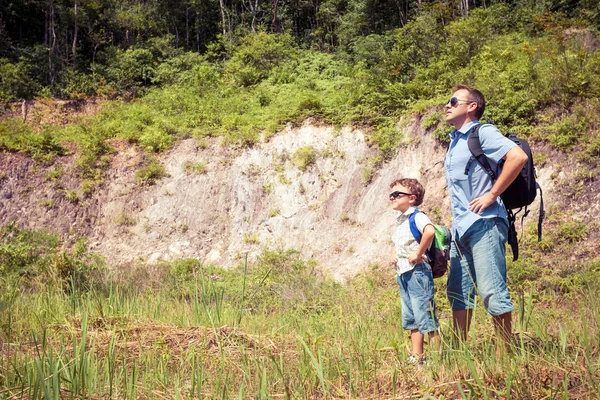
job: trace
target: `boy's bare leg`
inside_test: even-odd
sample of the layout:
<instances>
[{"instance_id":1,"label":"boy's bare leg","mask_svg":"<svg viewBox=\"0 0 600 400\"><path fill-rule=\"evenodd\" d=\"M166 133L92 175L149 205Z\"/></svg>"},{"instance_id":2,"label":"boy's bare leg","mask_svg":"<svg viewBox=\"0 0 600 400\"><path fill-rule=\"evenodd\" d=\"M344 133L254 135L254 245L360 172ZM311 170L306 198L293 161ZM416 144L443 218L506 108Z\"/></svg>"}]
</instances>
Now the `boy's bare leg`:
<instances>
[{"instance_id":1,"label":"boy's bare leg","mask_svg":"<svg viewBox=\"0 0 600 400\"><path fill-rule=\"evenodd\" d=\"M412 351L413 355L422 356L424 352L423 346L424 348L424 334L420 333L418 329L413 329L415 330L411 330L411 335Z\"/></svg>"}]
</instances>

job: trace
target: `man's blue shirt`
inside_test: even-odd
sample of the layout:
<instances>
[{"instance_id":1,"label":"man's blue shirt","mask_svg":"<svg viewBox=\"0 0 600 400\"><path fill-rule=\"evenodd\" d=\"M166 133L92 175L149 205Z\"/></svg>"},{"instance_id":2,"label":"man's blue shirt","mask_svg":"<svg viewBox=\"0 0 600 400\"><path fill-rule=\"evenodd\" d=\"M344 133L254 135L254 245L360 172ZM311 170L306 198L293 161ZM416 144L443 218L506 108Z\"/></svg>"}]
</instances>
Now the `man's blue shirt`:
<instances>
[{"instance_id":1,"label":"man's blue shirt","mask_svg":"<svg viewBox=\"0 0 600 400\"><path fill-rule=\"evenodd\" d=\"M450 135L451 140L445 162L445 173L450 195L453 220L452 225L452 232L454 237L459 238L480 218L488 218L499 217L507 219L506 211L500 198L493 204L488 207L479 215L470 210L470 202L490 191L494 182L477 161L471 160L471 153L468 147L467 141L471 128L479 121L473 121L459 130L453 130ZM489 124L483 124L479 131L479 136L482 150L490 161L490 166L495 170L497 165L510 149L517 145L505 136L494 126ZM470 163L468 174L465 174L465 167ZM497 175L502 171L498 170Z\"/></svg>"}]
</instances>

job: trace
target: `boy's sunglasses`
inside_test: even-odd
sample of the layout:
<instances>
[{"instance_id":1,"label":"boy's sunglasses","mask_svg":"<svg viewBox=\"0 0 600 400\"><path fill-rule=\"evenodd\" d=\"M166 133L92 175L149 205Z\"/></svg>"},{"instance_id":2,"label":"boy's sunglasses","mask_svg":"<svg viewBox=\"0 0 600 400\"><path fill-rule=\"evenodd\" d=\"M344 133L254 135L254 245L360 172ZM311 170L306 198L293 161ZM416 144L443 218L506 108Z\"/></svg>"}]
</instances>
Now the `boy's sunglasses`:
<instances>
[{"instance_id":1,"label":"boy's sunglasses","mask_svg":"<svg viewBox=\"0 0 600 400\"><path fill-rule=\"evenodd\" d=\"M461 99L454 97L453 97L447 102L453 107L458 106L459 102L472 103L474 102L470 100L467 100Z\"/></svg>"},{"instance_id":2,"label":"boy's sunglasses","mask_svg":"<svg viewBox=\"0 0 600 400\"><path fill-rule=\"evenodd\" d=\"M409 193L407 193L399 191L395 191L389 195L390 200L393 200L403 195L409 196L413 194Z\"/></svg>"}]
</instances>

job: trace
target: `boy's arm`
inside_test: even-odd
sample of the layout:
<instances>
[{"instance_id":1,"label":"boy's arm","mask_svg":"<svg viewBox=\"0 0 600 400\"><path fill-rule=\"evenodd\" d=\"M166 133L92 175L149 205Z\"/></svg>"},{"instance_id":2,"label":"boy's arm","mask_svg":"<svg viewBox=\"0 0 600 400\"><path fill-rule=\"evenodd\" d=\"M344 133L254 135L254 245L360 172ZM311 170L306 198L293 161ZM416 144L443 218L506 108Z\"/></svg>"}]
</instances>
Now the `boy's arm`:
<instances>
[{"instance_id":1,"label":"boy's arm","mask_svg":"<svg viewBox=\"0 0 600 400\"><path fill-rule=\"evenodd\" d=\"M429 248L435 236L435 229L433 224L429 223L424 227L422 237L417 251L410 254L408 258L409 263L413 264L417 264L423 262L423 256L428 248Z\"/></svg>"},{"instance_id":2,"label":"boy's arm","mask_svg":"<svg viewBox=\"0 0 600 400\"><path fill-rule=\"evenodd\" d=\"M395 265L398 261L398 258L396 254L395 247L396 246L392 245L390 256L390 263L391 265Z\"/></svg>"}]
</instances>

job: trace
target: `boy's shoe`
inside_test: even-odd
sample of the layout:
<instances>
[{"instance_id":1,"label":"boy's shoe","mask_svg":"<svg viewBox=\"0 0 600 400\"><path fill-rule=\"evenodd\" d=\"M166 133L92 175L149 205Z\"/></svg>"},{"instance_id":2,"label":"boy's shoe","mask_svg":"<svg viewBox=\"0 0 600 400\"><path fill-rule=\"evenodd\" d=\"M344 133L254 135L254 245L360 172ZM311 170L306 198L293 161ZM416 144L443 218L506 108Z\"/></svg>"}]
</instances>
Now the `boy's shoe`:
<instances>
[{"instance_id":1,"label":"boy's shoe","mask_svg":"<svg viewBox=\"0 0 600 400\"><path fill-rule=\"evenodd\" d=\"M410 365L418 365L421 363L421 359L417 356L413 354L406 360L406 363Z\"/></svg>"},{"instance_id":2,"label":"boy's shoe","mask_svg":"<svg viewBox=\"0 0 600 400\"><path fill-rule=\"evenodd\" d=\"M415 366L427 366L429 361L427 357L420 357L417 355L412 354L407 360L407 364Z\"/></svg>"}]
</instances>

